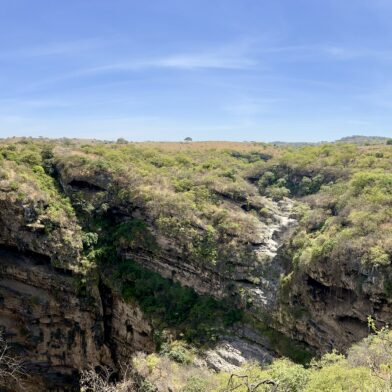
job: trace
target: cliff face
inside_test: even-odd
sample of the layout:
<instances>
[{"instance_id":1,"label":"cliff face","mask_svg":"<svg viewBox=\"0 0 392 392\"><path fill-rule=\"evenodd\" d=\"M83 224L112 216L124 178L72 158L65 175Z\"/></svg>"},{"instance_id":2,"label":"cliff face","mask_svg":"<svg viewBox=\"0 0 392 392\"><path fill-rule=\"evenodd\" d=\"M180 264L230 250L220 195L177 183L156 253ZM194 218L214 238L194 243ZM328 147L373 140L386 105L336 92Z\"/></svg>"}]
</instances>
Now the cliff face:
<instances>
[{"instance_id":1,"label":"cliff face","mask_svg":"<svg viewBox=\"0 0 392 392\"><path fill-rule=\"evenodd\" d=\"M295 272L289 285L281 295L281 304L280 313L278 317L281 328L284 332L290 334L297 339L303 340L322 351L330 350L334 348L343 351L351 345L369 334L368 317L372 317L378 326L390 325L392 317L392 303L389 293L391 270L389 266L370 267L362 264L353 254L347 254L347 259L341 263L337 263L332 260L318 260L300 271Z\"/></svg>"},{"instance_id":2,"label":"cliff face","mask_svg":"<svg viewBox=\"0 0 392 392\"><path fill-rule=\"evenodd\" d=\"M28 373L34 375L34 381L29 380L29 391L56 390L61 387L65 390L77 390L78 383L78 370L103 365L115 368L116 364L129 357L136 350L152 351L154 347L151 338L151 328L137 307L126 304L118 297L114 297L109 291L93 286L86 288L82 294L78 276L72 276L65 271L56 269L49 264L47 259L37 255L23 254L14 250L2 249L0 253L0 323L7 339L17 350L18 354L25 360L25 366Z\"/></svg>"},{"instance_id":3,"label":"cliff face","mask_svg":"<svg viewBox=\"0 0 392 392\"><path fill-rule=\"evenodd\" d=\"M7 340L18 347L19 355L26 359L29 373L42 375L36 386L37 391L61 385L66 386L77 385L77 368L85 368L88 364L95 366L101 363L111 365L112 361L111 355L105 339L105 328L103 320L103 311L98 293L91 292L91 297L80 298L77 291L77 281L63 271L56 271L46 260L36 255L26 255L13 251L3 249L0 253L1 269L0 292L2 303L0 311L0 322L5 331Z\"/></svg>"},{"instance_id":4,"label":"cliff face","mask_svg":"<svg viewBox=\"0 0 392 392\"><path fill-rule=\"evenodd\" d=\"M19 357L23 358L26 371L31 375L26 382L29 391L67 391L78 390L78 370L103 365L115 368L118 363L129 357L136 350L152 351L154 347L152 340L152 328L136 305L127 304L117 295L112 292L97 278L85 283L84 276L79 270L81 266L80 252L81 248L80 229L73 217L56 219L46 214L51 204L32 188L30 193L22 198L11 191L0 193L0 312L0 325L5 336Z\"/></svg>"}]
</instances>

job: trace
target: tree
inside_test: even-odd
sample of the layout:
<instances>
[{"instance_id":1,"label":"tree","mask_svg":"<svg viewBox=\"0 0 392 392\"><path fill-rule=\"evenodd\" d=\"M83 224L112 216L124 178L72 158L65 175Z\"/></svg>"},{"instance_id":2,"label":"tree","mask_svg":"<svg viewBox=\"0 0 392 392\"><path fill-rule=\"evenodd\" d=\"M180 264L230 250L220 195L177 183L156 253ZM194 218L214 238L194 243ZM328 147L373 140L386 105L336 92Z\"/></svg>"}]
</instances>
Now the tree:
<instances>
[{"instance_id":1,"label":"tree","mask_svg":"<svg viewBox=\"0 0 392 392\"><path fill-rule=\"evenodd\" d=\"M2 391L1 387L8 388L15 391L23 390L23 379L27 376L23 368L23 361L19 358L13 355L12 354L11 349L4 337L2 333L0 333L0 388Z\"/></svg>"},{"instance_id":2,"label":"tree","mask_svg":"<svg viewBox=\"0 0 392 392\"><path fill-rule=\"evenodd\" d=\"M80 392L135 392L140 390L133 377L133 370L127 366L120 366L120 370L121 376L119 381L112 381L113 376L115 376L115 372L111 369L107 367L100 367L97 372L95 369L85 370L81 371L80 384Z\"/></svg>"},{"instance_id":3,"label":"tree","mask_svg":"<svg viewBox=\"0 0 392 392\"><path fill-rule=\"evenodd\" d=\"M386 142L387 145L392 145L392 137L390 140L389 138Z\"/></svg>"},{"instance_id":4,"label":"tree","mask_svg":"<svg viewBox=\"0 0 392 392\"><path fill-rule=\"evenodd\" d=\"M189 142L193 141L194 140L190 137L186 137L184 140L184 141Z\"/></svg>"}]
</instances>

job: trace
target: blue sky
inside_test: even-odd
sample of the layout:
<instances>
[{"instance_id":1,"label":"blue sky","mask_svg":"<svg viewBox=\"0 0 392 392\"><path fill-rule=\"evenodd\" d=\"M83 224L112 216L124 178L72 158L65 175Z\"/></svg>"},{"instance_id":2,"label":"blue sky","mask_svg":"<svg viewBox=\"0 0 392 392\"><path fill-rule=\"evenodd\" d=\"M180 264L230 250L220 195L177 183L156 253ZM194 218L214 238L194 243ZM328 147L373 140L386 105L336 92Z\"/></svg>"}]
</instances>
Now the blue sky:
<instances>
[{"instance_id":1,"label":"blue sky","mask_svg":"<svg viewBox=\"0 0 392 392\"><path fill-rule=\"evenodd\" d=\"M130 140L181 140L188 135L199 140L313 141L334 139L353 134L392 136L392 0L97 0L0 0L0 137L25 136L75 137L109 139L124 137Z\"/></svg>"}]
</instances>

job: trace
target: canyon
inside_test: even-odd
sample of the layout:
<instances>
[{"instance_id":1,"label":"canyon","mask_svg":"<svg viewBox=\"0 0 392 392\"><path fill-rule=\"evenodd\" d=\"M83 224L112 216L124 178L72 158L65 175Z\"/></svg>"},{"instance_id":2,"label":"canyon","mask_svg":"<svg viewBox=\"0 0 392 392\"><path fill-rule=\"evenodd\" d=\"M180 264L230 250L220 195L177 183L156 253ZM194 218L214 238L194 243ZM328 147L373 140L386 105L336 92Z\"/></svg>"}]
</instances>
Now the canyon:
<instances>
[{"instance_id":1,"label":"canyon","mask_svg":"<svg viewBox=\"0 0 392 392\"><path fill-rule=\"evenodd\" d=\"M124 285L131 284L117 273L113 263L101 263L109 253L99 254L98 241L117 260L130 260L141 268L157 274L162 278L188 288L197 296L210 297L217 301L226 301L243 315L223 328L201 356L200 365L217 371L237 369L244 361L255 360L264 364L291 351L293 359L320 354L336 349L343 351L369 334L368 315L379 325L389 324L391 317L390 277L392 272L389 262L370 265L363 262L363 256L349 249L332 259L322 255L297 267L293 253L297 249L303 223L298 206L307 205L317 213L329 203L289 195L278 198L259 192L258 183L263 174L243 176L243 193L233 195L225 185L212 184L214 204L211 214L228 214L235 217L232 228L226 225L220 239L211 235L214 224L208 215L190 219L190 224L183 229L173 226L171 216L187 215L188 205L174 194L170 206L158 195L167 191L135 171L114 171L103 164L101 156L57 143L46 157L44 147L38 147L44 159L40 170L33 164L31 170L4 158L0 183L0 327L5 337L25 363L30 391L77 391L80 370L106 366L116 370L138 352L153 353L157 350L156 334L159 329L156 320L138 304L138 300L124 297ZM170 325L168 329L173 337L181 336L181 331ZM155 198L143 198L141 192L147 188ZM265 154L256 159L262 164L272 158ZM131 235L113 237L125 227ZM305 173L296 172L302 182ZM315 177L318 173L306 174Z\"/></svg>"}]
</instances>

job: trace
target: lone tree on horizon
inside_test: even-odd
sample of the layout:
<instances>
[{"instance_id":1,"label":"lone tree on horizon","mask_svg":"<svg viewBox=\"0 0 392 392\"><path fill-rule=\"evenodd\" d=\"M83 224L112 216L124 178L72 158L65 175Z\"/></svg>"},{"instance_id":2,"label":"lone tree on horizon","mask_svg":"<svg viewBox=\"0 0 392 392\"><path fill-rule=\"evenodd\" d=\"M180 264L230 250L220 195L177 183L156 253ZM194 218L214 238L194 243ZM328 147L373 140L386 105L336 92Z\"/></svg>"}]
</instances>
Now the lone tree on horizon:
<instances>
[{"instance_id":1,"label":"lone tree on horizon","mask_svg":"<svg viewBox=\"0 0 392 392\"><path fill-rule=\"evenodd\" d=\"M190 137L187 137L183 140L187 142L191 142L194 140Z\"/></svg>"}]
</instances>

